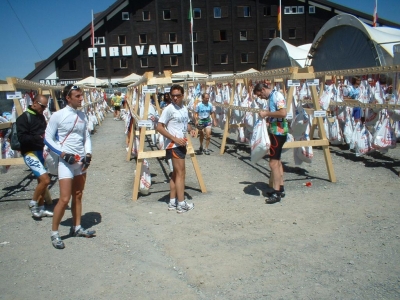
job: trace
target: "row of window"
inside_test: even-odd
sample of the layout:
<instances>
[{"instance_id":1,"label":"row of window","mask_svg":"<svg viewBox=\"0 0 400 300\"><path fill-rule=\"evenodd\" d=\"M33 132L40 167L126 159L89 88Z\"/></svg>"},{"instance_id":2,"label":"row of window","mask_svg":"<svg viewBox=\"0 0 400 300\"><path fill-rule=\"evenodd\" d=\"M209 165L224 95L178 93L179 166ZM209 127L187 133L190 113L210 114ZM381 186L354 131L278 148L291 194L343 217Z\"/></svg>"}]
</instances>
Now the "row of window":
<instances>
[{"instance_id":1,"label":"row of window","mask_svg":"<svg viewBox=\"0 0 400 300\"><path fill-rule=\"evenodd\" d=\"M228 17L228 7L213 7L213 18L221 18ZM284 6L284 14L304 14L304 6ZM251 17L251 6L237 6L237 17ZM173 13L171 9L163 9L162 12L163 20L171 20L176 18L175 14ZM277 10L277 6L265 6L263 9L263 16L273 16L277 14L272 11ZM193 8L192 15L194 19L202 19L202 12L201 8ZM142 21L151 21L150 11L142 11ZM122 12L122 20L129 20L129 12ZM309 6L309 13L314 15L315 11L315 6Z\"/></svg>"},{"instance_id":2,"label":"row of window","mask_svg":"<svg viewBox=\"0 0 400 300\"><path fill-rule=\"evenodd\" d=\"M245 64L250 63L254 63L254 53L240 53L240 63ZM229 64L228 54L214 54L214 64ZM194 54L194 65L205 65L204 55ZM169 65L174 67L179 66L178 56L170 56L167 57ZM124 69L128 68L128 58L119 58L119 68ZM149 67L149 61L148 57L144 57L140 58L140 68L145 68ZM69 60L69 71L77 71L77 67L76 60ZM94 69L94 63L92 59L89 62L90 71Z\"/></svg>"},{"instance_id":3,"label":"row of window","mask_svg":"<svg viewBox=\"0 0 400 300\"><path fill-rule=\"evenodd\" d=\"M228 30L213 30L213 41L228 41ZM246 30L239 30L239 40L242 41L254 40L254 29L250 29ZM263 39L272 39L276 37L276 29L272 28L269 29L265 28L263 30ZM189 37L190 43L193 37L193 42L199 42L203 41L203 32L193 32ZM178 43L178 37L177 33L167 33L167 38L169 43ZM127 39L126 35L118 35L117 39L118 41L118 45L127 45ZM148 44L148 35L144 33L139 35L139 44ZM105 45L105 37L94 37L95 45ZM296 39L296 28L288 28L289 39Z\"/></svg>"}]
</instances>

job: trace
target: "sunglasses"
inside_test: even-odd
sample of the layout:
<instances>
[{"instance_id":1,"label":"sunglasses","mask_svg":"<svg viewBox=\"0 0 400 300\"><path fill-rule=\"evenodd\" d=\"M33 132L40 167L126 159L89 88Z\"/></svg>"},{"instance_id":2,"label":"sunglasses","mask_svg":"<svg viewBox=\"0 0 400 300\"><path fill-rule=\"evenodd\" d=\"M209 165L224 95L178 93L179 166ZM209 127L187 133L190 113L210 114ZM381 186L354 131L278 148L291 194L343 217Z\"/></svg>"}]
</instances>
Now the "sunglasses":
<instances>
[{"instance_id":1,"label":"sunglasses","mask_svg":"<svg viewBox=\"0 0 400 300\"><path fill-rule=\"evenodd\" d=\"M70 89L68 93L67 94L68 97L69 95L70 94L72 90L76 90L80 89L79 86L73 85Z\"/></svg>"},{"instance_id":2,"label":"sunglasses","mask_svg":"<svg viewBox=\"0 0 400 300\"><path fill-rule=\"evenodd\" d=\"M47 108L47 105L44 105L38 101L35 102L40 105L43 109Z\"/></svg>"}]
</instances>

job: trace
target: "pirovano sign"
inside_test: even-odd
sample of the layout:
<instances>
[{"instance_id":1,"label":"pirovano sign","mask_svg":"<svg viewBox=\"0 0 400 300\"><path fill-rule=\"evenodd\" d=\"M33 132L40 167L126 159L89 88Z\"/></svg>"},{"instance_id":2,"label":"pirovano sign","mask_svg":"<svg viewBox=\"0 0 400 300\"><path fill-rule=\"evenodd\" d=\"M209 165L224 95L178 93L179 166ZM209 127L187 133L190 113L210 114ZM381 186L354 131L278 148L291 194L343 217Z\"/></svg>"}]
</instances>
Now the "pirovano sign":
<instances>
[{"instance_id":1,"label":"pirovano sign","mask_svg":"<svg viewBox=\"0 0 400 300\"><path fill-rule=\"evenodd\" d=\"M101 57L105 57L110 56L110 57L121 56L132 56L133 48L137 56L150 55L159 55L182 54L183 50L182 49L182 44L171 44L173 45L165 44L161 44L158 49L155 45L142 45L131 47L133 46L118 46L112 47L108 47L90 48L88 50L88 56L92 58L94 53L99 53Z\"/></svg>"}]
</instances>

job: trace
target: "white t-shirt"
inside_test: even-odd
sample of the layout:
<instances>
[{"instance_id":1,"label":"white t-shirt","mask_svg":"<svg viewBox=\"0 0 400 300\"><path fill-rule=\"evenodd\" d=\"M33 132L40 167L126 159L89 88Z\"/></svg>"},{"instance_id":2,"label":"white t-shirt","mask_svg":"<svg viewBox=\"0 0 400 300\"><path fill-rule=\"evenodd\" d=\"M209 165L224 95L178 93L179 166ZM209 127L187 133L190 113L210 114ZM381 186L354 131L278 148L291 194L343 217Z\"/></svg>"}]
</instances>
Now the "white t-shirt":
<instances>
[{"instance_id":1,"label":"white t-shirt","mask_svg":"<svg viewBox=\"0 0 400 300\"><path fill-rule=\"evenodd\" d=\"M167 131L172 135L179 138L184 138L187 132L187 128L189 120L187 107L185 106L180 107L173 103L169 104L162 112L161 116L158 122L164 124ZM174 148L179 146L169 139L165 137L164 145L164 149L169 149Z\"/></svg>"}]
</instances>

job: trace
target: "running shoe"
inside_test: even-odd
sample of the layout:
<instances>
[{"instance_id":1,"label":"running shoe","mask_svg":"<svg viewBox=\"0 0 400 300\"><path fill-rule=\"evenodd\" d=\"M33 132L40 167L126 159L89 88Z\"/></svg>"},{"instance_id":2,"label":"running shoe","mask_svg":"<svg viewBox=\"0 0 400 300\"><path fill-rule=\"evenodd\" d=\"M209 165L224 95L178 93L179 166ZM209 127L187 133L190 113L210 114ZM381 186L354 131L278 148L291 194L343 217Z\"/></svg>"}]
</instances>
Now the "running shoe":
<instances>
[{"instance_id":1,"label":"running shoe","mask_svg":"<svg viewBox=\"0 0 400 300\"><path fill-rule=\"evenodd\" d=\"M96 232L95 230L84 229L82 226L78 231L74 231L73 227L71 227L70 232L70 236L73 237L84 237L89 238L95 236Z\"/></svg>"},{"instance_id":2,"label":"running shoe","mask_svg":"<svg viewBox=\"0 0 400 300\"><path fill-rule=\"evenodd\" d=\"M169 202L168 205L168 210L171 211L172 211L177 209L177 205L176 202L174 203Z\"/></svg>"},{"instance_id":3,"label":"running shoe","mask_svg":"<svg viewBox=\"0 0 400 300\"><path fill-rule=\"evenodd\" d=\"M194 209L194 204L192 203L188 203L185 201L178 203L177 207L176 209L179 214L187 212L193 209Z\"/></svg>"},{"instance_id":4,"label":"running shoe","mask_svg":"<svg viewBox=\"0 0 400 300\"><path fill-rule=\"evenodd\" d=\"M40 210L39 213L40 217L53 217L53 212L46 210Z\"/></svg>"},{"instance_id":5,"label":"running shoe","mask_svg":"<svg viewBox=\"0 0 400 300\"><path fill-rule=\"evenodd\" d=\"M205 155L210 155L210 151L207 149L205 149L204 152Z\"/></svg>"},{"instance_id":6,"label":"running shoe","mask_svg":"<svg viewBox=\"0 0 400 300\"><path fill-rule=\"evenodd\" d=\"M54 234L56 235L51 236L52 246L53 244L54 248L59 249L63 249L65 248L65 244L64 243L61 239L60 235L58 234Z\"/></svg>"},{"instance_id":7,"label":"running shoe","mask_svg":"<svg viewBox=\"0 0 400 300\"><path fill-rule=\"evenodd\" d=\"M38 218L40 218L41 217L39 209L37 205L37 204L36 202L33 206L30 202L29 205L29 207L31 211L33 217Z\"/></svg>"},{"instance_id":8,"label":"running shoe","mask_svg":"<svg viewBox=\"0 0 400 300\"><path fill-rule=\"evenodd\" d=\"M265 200L266 204L273 204L281 201L281 197L278 193L274 193L272 194Z\"/></svg>"}]
</instances>

